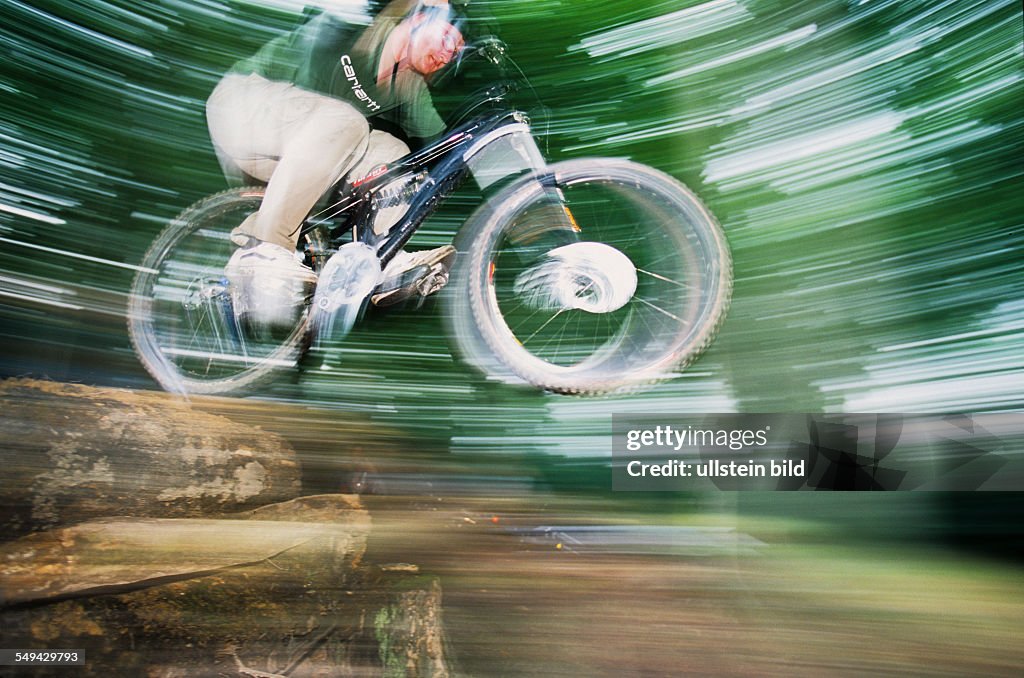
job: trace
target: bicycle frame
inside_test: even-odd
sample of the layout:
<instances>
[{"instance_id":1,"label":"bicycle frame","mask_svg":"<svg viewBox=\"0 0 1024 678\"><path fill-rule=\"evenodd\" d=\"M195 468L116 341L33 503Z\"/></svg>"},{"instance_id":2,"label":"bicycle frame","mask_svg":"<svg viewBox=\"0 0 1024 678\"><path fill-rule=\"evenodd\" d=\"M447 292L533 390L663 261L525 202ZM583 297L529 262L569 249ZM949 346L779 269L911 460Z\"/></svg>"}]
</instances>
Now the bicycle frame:
<instances>
[{"instance_id":1,"label":"bicycle frame","mask_svg":"<svg viewBox=\"0 0 1024 678\"><path fill-rule=\"evenodd\" d=\"M400 251L436 207L462 183L471 169L470 162L490 144L508 135L526 134L533 146L522 165L510 169L506 176L526 171L543 169L545 163L530 134L528 118L522 112L506 109L476 118L455 128L435 142L398 160L373 170L369 175L350 183L343 178L328 191L328 208L306 218L300 236L327 224L334 247L347 240L346 233L351 232L351 241L363 242L375 249L383 267ZM375 234L372 225L378 210L377 199L388 187L400 183L417 185L415 193L408 197L409 206L403 217L384 234ZM330 211L326 217L316 217Z\"/></svg>"}]
</instances>

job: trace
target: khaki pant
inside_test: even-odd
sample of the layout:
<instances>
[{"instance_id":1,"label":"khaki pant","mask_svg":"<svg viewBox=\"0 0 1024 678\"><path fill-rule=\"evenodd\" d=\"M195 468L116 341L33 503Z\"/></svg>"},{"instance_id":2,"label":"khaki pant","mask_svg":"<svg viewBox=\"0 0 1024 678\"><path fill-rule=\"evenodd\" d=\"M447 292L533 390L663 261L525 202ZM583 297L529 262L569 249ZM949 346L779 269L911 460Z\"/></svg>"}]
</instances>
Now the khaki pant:
<instances>
[{"instance_id":1,"label":"khaki pant","mask_svg":"<svg viewBox=\"0 0 1024 678\"><path fill-rule=\"evenodd\" d=\"M357 179L379 164L389 162L408 154L409 148L395 137L380 131L371 131L365 118L351 104L281 82L274 82L257 75L229 74L222 79L207 101L206 112L211 138L226 175L238 178L244 173L267 183L266 195L259 211L232 232L232 239L241 246L251 237L291 249L295 246L302 221L323 193L347 172Z\"/></svg>"}]
</instances>

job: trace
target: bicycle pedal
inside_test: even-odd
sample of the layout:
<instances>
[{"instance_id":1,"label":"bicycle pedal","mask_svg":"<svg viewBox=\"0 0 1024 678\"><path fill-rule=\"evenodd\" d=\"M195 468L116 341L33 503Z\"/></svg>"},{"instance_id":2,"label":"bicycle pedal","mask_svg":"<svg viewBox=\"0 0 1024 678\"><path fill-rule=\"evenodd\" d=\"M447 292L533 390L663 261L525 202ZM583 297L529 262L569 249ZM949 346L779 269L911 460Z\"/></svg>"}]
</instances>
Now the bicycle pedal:
<instances>
[{"instance_id":1,"label":"bicycle pedal","mask_svg":"<svg viewBox=\"0 0 1024 678\"><path fill-rule=\"evenodd\" d=\"M426 297L435 293L444 287L447 283L449 278L447 269L441 264L435 264L426 273L416 276L410 281L403 285L387 290L382 290L372 296L371 300L374 305L380 307L391 306L418 296L421 303Z\"/></svg>"},{"instance_id":2,"label":"bicycle pedal","mask_svg":"<svg viewBox=\"0 0 1024 678\"><path fill-rule=\"evenodd\" d=\"M419 281L416 285L418 293L423 297L425 297L435 293L444 287L449 282L449 276L447 271L444 267L439 265L429 274Z\"/></svg>"}]
</instances>

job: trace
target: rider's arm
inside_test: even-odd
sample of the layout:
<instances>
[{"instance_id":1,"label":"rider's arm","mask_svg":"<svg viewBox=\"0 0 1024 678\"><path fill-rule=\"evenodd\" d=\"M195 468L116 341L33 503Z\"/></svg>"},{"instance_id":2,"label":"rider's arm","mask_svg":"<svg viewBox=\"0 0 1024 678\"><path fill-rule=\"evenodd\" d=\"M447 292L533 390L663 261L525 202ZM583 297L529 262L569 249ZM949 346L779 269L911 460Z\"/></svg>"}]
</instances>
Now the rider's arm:
<instances>
[{"instance_id":1,"label":"rider's arm","mask_svg":"<svg viewBox=\"0 0 1024 678\"><path fill-rule=\"evenodd\" d=\"M425 83L415 98L401 107L402 125L410 139L414 141L418 140L421 145L443 133L446 129L445 120L438 114Z\"/></svg>"},{"instance_id":2,"label":"rider's arm","mask_svg":"<svg viewBox=\"0 0 1024 678\"><path fill-rule=\"evenodd\" d=\"M376 116L369 119L370 124L372 129L385 132L403 141L409 147L411 151L415 151L426 146L438 136L437 134L428 136L410 136L399 124L382 117Z\"/></svg>"},{"instance_id":3,"label":"rider's arm","mask_svg":"<svg viewBox=\"0 0 1024 678\"><path fill-rule=\"evenodd\" d=\"M403 140L413 150L418 150L446 131L446 123L435 109L427 88L424 83L412 96L396 109L384 112L369 119L373 128L387 132Z\"/></svg>"}]
</instances>

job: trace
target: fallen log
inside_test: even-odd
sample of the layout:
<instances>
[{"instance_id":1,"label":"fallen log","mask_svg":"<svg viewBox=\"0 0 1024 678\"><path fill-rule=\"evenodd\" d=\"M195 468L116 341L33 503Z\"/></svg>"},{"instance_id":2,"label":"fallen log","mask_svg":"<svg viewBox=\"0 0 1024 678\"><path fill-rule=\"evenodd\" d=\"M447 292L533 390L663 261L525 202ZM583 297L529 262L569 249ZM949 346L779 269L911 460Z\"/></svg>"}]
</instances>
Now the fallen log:
<instances>
[{"instance_id":1,"label":"fallen log","mask_svg":"<svg viewBox=\"0 0 1024 678\"><path fill-rule=\"evenodd\" d=\"M351 609L371 520L355 496L331 495L302 498L219 519L130 519L95 521L23 538L0 547L0 589L7 607L0 614L6 642L18 647L83 647L88 659L88 675L145 675L144 666L228 662L227 657L214 657L230 644L270 643L270 639L301 639L332 629L350 628L360 615Z\"/></svg>"},{"instance_id":2,"label":"fallen log","mask_svg":"<svg viewBox=\"0 0 1024 678\"><path fill-rule=\"evenodd\" d=\"M328 578L342 574L340 568L358 562L364 552L371 522L355 496L334 495L310 497L265 507L224 519L113 519L94 521L28 536L0 546L0 606L98 594L121 593L144 587L207 576L231 569L271 564L279 571L295 562L309 582L326 567Z\"/></svg>"},{"instance_id":3,"label":"fallen log","mask_svg":"<svg viewBox=\"0 0 1024 678\"><path fill-rule=\"evenodd\" d=\"M392 594L390 600L378 611L374 622L376 635L380 649L380 656L386 678L422 677L447 678L451 675L446 659L444 628L441 620L442 598L440 582L432 578L426 585L412 586Z\"/></svg>"},{"instance_id":4,"label":"fallen log","mask_svg":"<svg viewBox=\"0 0 1024 678\"><path fill-rule=\"evenodd\" d=\"M187 401L168 394L18 379L0 382L0 462L5 470L0 479L0 539L11 539L33 532L95 519L119 516L174 518L209 516L284 501L299 496L301 474L294 450L278 435L194 409Z\"/></svg>"}]
</instances>

